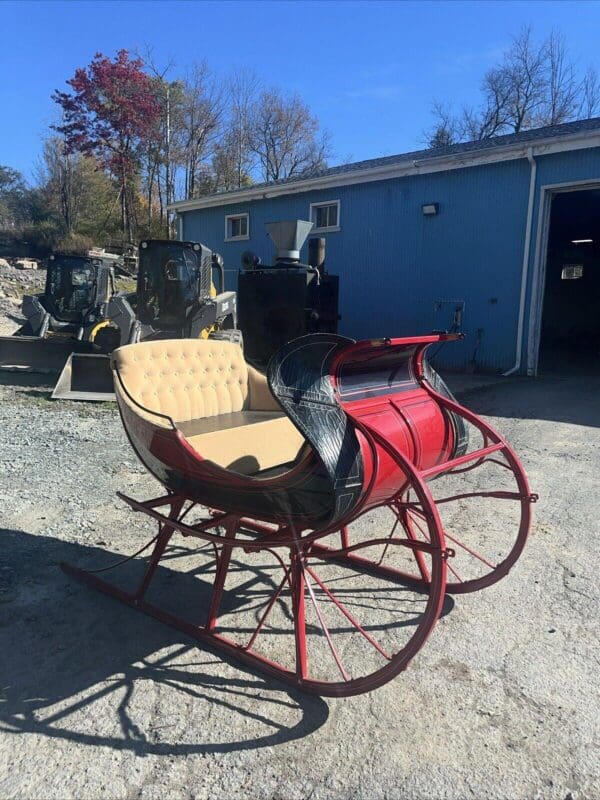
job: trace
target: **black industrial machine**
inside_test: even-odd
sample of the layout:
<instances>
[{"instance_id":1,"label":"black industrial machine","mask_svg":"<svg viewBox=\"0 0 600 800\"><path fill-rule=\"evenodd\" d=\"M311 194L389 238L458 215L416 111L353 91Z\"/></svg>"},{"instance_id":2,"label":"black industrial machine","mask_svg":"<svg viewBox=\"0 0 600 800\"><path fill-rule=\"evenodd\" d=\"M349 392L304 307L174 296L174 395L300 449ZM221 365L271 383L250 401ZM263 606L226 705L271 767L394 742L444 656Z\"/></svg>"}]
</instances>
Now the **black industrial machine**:
<instances>
[{"instance_id":1,"label":"black industrial machine","mask_svg":"<svg viewBox=\"0 0 600 800\"><path fill-rule=\"evenodd\" d=\"M22 311L26 321L15 336L0 337L0 366L25 366L33 369L60 370L72 352L97 352L96 337L107 324L108 308L115 291L115 276L113 264L99 256L79 255L58 252L49 257L45 288L43 294L23 296ZM127 335L115 339L113 335L113 347L127 342Z\"/></svg>"},{"instance_id":2,"label":"black industrial machine","mask_svg":"<svg viewBox=\"0 0 600 800\"><path fill-rule=\"evenodd\" d=\"M108 354L116 347L146 339L167 338L225 338L240 343L242 334L236 330L237 316L236 293L224 291L224 271L221 256L198 243L163 240L145 240L140 245L136 292L125 294L115 292L114 265L100 257L57 254L49 260L45 294L24 298L23 310L28 322L14 336L0 337L0 366L20 367L61 373L52 396L61 399L109 400L114 398Z\"/></svg>"},{"instance_id":3,"label":"black industrial machine","mask_svg":"<svg viewBox=\"0 0 600 800\"><path fill-rule=\"evenodd\" d=\"M337 333L339 278L325 271L324 239L314 238L309 241L309 264L300 263L300 251L313 226L312 222L297 220L266 224L266 228L277 252L275 264L271 266L262 266L258 257L247 250L242 256L242 268L238 280L239 326L243 333L245 358L259 365L266 365L272 355L290 340L311 333Z\"/></svg>"},{"instance_id":4,"label":"black industrial machine","mask_svg":"<svg viewBox=\"0 0 600 800\"><path fill-rule=\"evenodd\" d=\"M136 293L114 295L108 304L106 326L97 333L96 344L104 354L123 344L162 338L224 338L234 341L241 341L241 334L236 330L237 316L236 293L224 291L224 270L221 256L199 243L167 240L145 240L140 243ZM114 398L109 356L100 354L74 353L67 361L57 383L52 396L58 399L110 400ZM212 279L216 278L218 292Z\"/></svg>"},{"instance_id":5,"label":"black industrial machine","mask_svg":"<svg viewBox=\"0 0 600 800\"><path fill-rule=\"evenodd\" d=\"M191 338L206 337L216 330L232 330L236 328L237 318L237 306L236 293L224 291L224 271L222 257L200 243L163 240L150 240L141 242L140 249L135 311L140 330L136 339L159 338Z\"/></svg>"},{"instance_id":6,"label":"black industrial machine","mask_svg":"<svg viewBox=\"0 0 600 800\"><path fill-rule=\"evenodd\" d=\"M115 291L113 267L101 258L57 253L50 256L47 269L45 292L41 295L27 296L23 298L22 310L27 322L22 330L23 334L43 337L52 333L59 333L79 339L89 340L96 325L105 317L107 304Z\"/></svg>"},{"instance_id":7,"label":"black industrial machine","mask_svg":"<svg viewBox=\"0 0 600 800\"><path fill-rule=\"evenodd\" d=\"M127 344L142 340L162 338L204 338L218 330L232 330L236 328L237 316L236 292L224 292L224 273L222 257L199 243L168 240L145 240L140 243L136 293L118 294L112 297L107 308L109 324L101 339L111 336L111 330L125 332ZM115 342L114 346L103 348L110 351L120 343Z\"/></svg>"}]
</instances>

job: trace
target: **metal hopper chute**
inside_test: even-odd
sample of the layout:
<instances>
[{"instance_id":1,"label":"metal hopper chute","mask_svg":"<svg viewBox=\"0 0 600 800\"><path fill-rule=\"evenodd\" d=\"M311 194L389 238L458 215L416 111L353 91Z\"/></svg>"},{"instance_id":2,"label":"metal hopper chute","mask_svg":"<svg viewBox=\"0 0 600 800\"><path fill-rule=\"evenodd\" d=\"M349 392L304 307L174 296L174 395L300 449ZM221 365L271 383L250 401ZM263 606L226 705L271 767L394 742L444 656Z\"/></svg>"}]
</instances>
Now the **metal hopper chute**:
<instances>
[{"instance_id":1,"label":"metal hopper chute","mask_svg":"<svg viewBox=\"0 0 600 800\"><path fill-rule=\"evenodd\" d=\"M308 221L299 220L266 223L267 231L277 250L277 261L287 261L298 262L300 259L300 251L313 227L313 223Z\"/></svg>"}]
</instances>

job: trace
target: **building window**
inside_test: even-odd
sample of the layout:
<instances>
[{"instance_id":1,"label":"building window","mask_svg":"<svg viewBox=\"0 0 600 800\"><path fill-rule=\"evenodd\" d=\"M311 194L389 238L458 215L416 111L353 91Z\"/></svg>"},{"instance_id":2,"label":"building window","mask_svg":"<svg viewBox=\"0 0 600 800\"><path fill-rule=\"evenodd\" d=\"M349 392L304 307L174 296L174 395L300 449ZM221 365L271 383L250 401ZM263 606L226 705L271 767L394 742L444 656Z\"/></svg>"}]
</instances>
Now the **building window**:
<instances>
[{"instance_id":1,"label":"building window","mask_svg":"<svg viewBox=\"0 0 600 800\"><path fill-rule=\"evenodd\" d=\"M340 200L310 204L310 218L314 225L312 232L332 231L336 231L340 230Z\"/></svg>"},{"instance_id":2,"label":"building window","mask_svg":"<svg viewBox=\"0 0 600 800\"><path fill-rule=\"evenodd\" d=\"M249 239L249 216L246 212L245 214L229 215L225 217L225 241L245 240Z\"/></svg>"}]
</instances>

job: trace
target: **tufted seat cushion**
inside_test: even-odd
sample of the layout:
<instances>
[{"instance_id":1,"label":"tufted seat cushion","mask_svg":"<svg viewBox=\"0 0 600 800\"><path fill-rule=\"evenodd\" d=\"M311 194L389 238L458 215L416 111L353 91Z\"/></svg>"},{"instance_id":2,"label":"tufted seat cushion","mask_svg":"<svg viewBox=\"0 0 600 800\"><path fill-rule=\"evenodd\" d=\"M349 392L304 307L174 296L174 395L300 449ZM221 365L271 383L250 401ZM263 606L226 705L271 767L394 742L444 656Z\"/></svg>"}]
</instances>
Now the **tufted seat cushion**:
<instances>
[{"instance_id":1,"label":"tufted seat cushion","mask_svg":"<svg viewBox=\"0 0 600 800\"><path fill-rule=\"evenodd\" d=\"M294 461L305 446L305 440L282 410L271 393L265 376L247 364L238 345L223 341L206 339L149 341L119 348L112 353L112 363L129 395L146 410L168 416L194 449L203 457L227 469L246 474L251 474ZM121 400L134 409L116 380L115 389ZM167 425L159 418L153 418L156 425ZM142 410L135 408L137 414L147 416Z\"/></svg>"},{"instance_id":2,"label":"tufted seat cushion","mask_svg":"<svg viewBox=\"0 0 600 800\"><path fill-rule=\"evenodd\" d=\"M118 348L113 354L113 363L130 395L143 406L152 411L167 415L176 421L200 418L243 410L248 397L248 369L241 350L236 344L214 340L198 340L182 339L150 341Z\"/></svg>"}]
</instances>

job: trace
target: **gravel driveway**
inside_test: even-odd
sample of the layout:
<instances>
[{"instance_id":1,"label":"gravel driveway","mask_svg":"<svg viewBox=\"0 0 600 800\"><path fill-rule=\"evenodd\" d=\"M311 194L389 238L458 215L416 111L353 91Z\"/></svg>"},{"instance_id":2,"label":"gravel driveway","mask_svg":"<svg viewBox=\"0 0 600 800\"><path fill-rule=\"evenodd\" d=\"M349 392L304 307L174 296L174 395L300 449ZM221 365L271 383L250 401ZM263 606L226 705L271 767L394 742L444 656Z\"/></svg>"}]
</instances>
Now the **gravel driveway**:
<instances>
[{"instance_id":1,"label":"gravel driveway","mask_svg":"<svg viewBox=\"0 0 600 800\"><path fill-rule=\"evenodd\" d=\"M113 406L50 402L33 375L28 386L13 387L5 374L0 385L0 502L3 545L0 556L0 798L366 798L477 798L562 800L600 797L598 738L598 477L600 470L600 379L563 377L506 381L467 392L464 402L491 420L511 441L523 460L533 487L540 495L531 539L519 563L503 582L479 594L458 596L406 673L372 694L344 700L324 700L299 694L202 648L184 636L68 579L57 566L62 560L88 566L107 562L107 554L131 553L147 539L150 527L115 498L117 488L143 498L158 488L135 460Z\"/></svg>"}]
</instances>

